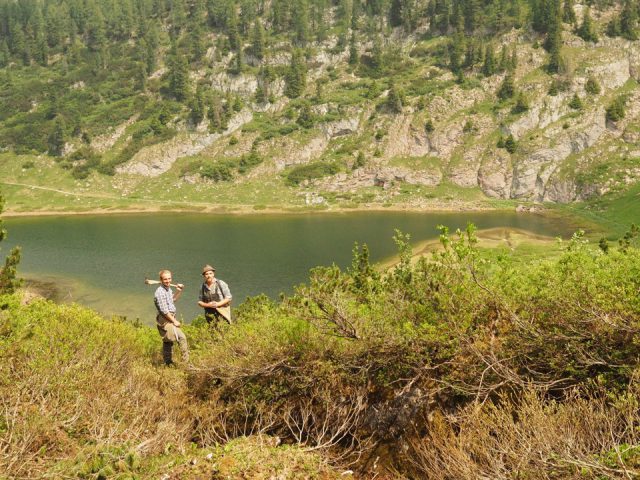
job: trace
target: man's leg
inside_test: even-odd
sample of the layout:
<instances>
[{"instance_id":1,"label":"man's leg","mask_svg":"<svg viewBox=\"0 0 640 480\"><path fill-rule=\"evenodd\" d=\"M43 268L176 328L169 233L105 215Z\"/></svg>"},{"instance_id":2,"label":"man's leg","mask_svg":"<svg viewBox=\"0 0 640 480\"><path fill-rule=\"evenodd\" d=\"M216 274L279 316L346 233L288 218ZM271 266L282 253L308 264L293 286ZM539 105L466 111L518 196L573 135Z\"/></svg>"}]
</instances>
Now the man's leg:
<instances>
[{"instance_id":1,"label":"man's leg","mask_svg":"<svg viewBox=\"0 0 640 480\"><path fill-rule=\"evenodd\" d=\"M178 328L175 329L176 335L176 340L180 347L182 355L182 361L189 363L189 353L188 344L186 336L182 330Z\"/></svg>"},{"instance_id":2,"label":"man's leg","mask_svg":"<svg viewBox=\"0 0 640 480\"><path fill-rule=\"evenodd\" d=\"M165 364L166 365L170 365L173 363L172 360L172 352L173 342L169 341L163 340L163 352L162 350L163 360Z\"/></svg>"}]
</instances>

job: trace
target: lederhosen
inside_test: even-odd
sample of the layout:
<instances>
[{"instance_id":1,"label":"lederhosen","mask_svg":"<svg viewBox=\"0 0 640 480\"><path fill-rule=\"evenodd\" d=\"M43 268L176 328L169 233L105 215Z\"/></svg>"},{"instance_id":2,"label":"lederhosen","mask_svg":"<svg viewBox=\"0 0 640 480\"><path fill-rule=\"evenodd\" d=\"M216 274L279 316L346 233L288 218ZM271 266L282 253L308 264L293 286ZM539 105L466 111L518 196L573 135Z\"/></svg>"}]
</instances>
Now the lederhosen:
<instances>
[{"instance_id":1,"label":"lederhosen","mask_svg":"<svg viewBox=\"0 0 640 480\"><path fill-rule=\"evenodd\" d=\"M201 293L200 297L202 301L206 303L215 302L219 302L226 298L223 293L217 279L216 279L212 289L207 288L206 283L203 283L201 287ZM205 307L205 318L208 323L215 322L216 323L221 320L228 322L215 308L209 307Z\"/></svg>"}]
</instances>

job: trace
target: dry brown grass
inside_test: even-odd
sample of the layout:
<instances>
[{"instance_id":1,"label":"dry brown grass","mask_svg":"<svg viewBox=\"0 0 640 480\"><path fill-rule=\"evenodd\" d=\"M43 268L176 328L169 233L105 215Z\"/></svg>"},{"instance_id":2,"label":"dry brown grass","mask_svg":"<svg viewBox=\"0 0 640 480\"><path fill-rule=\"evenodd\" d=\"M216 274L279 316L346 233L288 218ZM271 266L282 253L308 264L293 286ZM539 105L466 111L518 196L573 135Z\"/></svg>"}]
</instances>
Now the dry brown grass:
<instances>
[{"instance_id":1,"label":"dry brown grass","mask_svg":"<svg viewBox=\"0 0 640 480\"><path fill-rule=\"evenodd\" d=\"M62 459L72 459L81 451L90 447L97 452L113 449L147 455L159 454L169 445L183 445L188 442L191 428L190 414L183 402L186 397L186 385L180 372L156 369L148 362L143 343L130 326L102 320L93 313L77 307L56 307L43 303L20 311L31 323L15 331L22 338L13 338L11 344L3 344L0 377L0 414L4 424L0 430L0 472L11 478L40 478L46 475L68 476L74 469L83 470L84 465L65 465L64 471L50 470Z\"/></svg>"},{"instance_id":2,"label":"dry brown grass","mask_svg":"<svg viewBox=\"0 0 640 480\"><path fill-rule=\"evenodd\" d=\"M529 391L517 402L506 397L497 403L471 404L453 416L436 414L430 423L428 435L412 443L411 461L418 472L427 478L437 480L467 479L472 480L528 479L532 480L606 478L632 479L640 476L640 451L638 447L640 414L638 409L637 388L630 392L616 398L601 396L586 398L578 396L576 392L562 402L545 399L537 392Z\"/></svg>"}]
</instances>

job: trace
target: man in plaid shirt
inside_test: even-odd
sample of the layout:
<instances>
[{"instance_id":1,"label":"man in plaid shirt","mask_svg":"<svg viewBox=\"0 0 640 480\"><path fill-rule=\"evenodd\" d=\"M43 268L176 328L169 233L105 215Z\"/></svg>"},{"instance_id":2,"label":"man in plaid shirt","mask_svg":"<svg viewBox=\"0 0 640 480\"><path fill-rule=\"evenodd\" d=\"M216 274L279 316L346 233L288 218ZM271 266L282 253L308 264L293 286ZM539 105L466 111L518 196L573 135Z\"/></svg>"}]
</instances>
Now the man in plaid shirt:
<instances>
[{"instance_id":1,"label":"man in plaid shirt","mask_svg":"<svg viewBox=\"0 0 640 480\"><path fill-rule=\"evenodd\" d=\"M182 293L184 287L181 283L176 285L176 291L175 295L171 289L172 273L168 270L163 270L159 272L161 284L154 293L154 303L158 313L156 317L157 329L163 340L163 360L166 365L172 365L172 348L174 342L178 342L182 352L183 361L189 362L189 351L186 337L183 331L179 328L181 324L176 317L176 308L174 302L178 300Z\"/></svg>"}]
</instances>

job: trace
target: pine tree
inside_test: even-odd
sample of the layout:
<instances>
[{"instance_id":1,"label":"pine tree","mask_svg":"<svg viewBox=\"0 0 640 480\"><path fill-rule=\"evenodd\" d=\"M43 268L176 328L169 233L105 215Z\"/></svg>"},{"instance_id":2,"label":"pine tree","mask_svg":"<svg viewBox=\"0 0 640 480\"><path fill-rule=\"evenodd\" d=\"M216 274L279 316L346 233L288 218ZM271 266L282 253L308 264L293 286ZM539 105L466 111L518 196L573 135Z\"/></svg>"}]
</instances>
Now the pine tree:
<instances>
[{"instance_id":1,"label":"pine tree","mask_svg":"<svg viewBox=\"0 0 640 480\"><path fill-rule=\"evenodd\" d=\"M358 63L359 59L358 51L355 34L355 30L354 32L353 30L350 38L349 51L349 59L348 61L350 65L355 65Z\"/></svg>"},{"instance_id":2,"label":"pine tree","mask_svg":"<svg viewBox=\"0 0 640 480\"><path fill-rule=\"evenodd\" d=\"M309 30L309 9L307 0L296 0L295 4L295 15L293 16L294 30L295 34L294 41L299 47L306 47L310 37Z\"/></svg>"},{"instance_id":3,"label":"pine tree","mask_svg":"<svg viewBox=\"0 0 640 480\"><path fill-rule=\"evenodd\" d=\"M500 100L505 100L513 97L516 93L513 76L511 73L508 73L503 80L497 92L497 95Z\"/></svg>"},{"instance_id":4,"label":"pine tree","mask_svg":"<svg viewBox=\"0 0 640 480\"><path fill-rule=\"evenodd\" d=\"M465 30L469 33L473 33L477 29L479 25L480 13L480 5L478 0L465 0L463 13L464 15L464 26Z\"/></svg>"},{"instance_id":5,"label":"pine tree","mask_svg":"<svg viewBox=\"0 0 640 480\"><path fill-rule=\"evenodd\" d=\"M205 38L202 27L198 23L192 27L190 34L190 40L189 44L191 49L192 59L195 62L199 62L203 59L206 52Z\"/></svg>"},{"instance_id":6,"label":"pine tree","mask_svg":"<svg viewBox=\"0 0 640 480\"><path fill-rule=\"evenodd\" d=\"M10 52L7 44L5 40L1 40L3 41L0 41L0 68L3 68L7 66L9 62L10 58Z\"/></svg>"},{"instance_id":7,"label":"pine tree","mask_svg":"<svg viewBox=\"0 0 640 480\"><path fill-rule=\"evenodd\" d=\"M464 51L464 37L462 32L457 32L453 37L449 46L449 58L450 68L453 73L459 74L462 70L462 58Z\"/></svg>"},{"instance_id":8,"label":"pine tree","mask_svg":"<svg viewBox=\"0 0 640 480\"><path fill-rule=\"evenodd\" d=\"M517 97L516 103L512 110L512 113L517 114L525 112L529 110L529 102L527 98L524 94L525 93L520 92Z\"/></svg>"},{"instance_id":9,"label":"pine tree","mask_svg":"<svg viewBox=\"0 0 640 480\"><path fill-rule=\"evenodd\" d=\"M510 69L510 59L508 53L507 47L508 46L504 45L501 50L500 59L498 65L498 71L502 72L506 71Z\"/></svg>"},{"instance_id":10,"label":"pine tree","mask_svg":"<svg viewBox=\"0 0 640 480\"><path fill-rule=\"evenodd\" d=\"M314 124L315 119L310 105L308 101L305 101L302 106L298 117L296 122L301 126L306 129L312 128Z\"/></svg>"},{"instance_id":11,"label":"pine tree","mask_svg":"<svg viewBox=\"0 0 640 480\"><path fill-rule=\"evenodd\" d=\"M583 103L579 96L578 96L576 92L569 103L569 107L575 110L581 110L585 107Z\"/></svg>"},{"instance_id":12,"label":"pine tree","mask_svg":"<svg viewBox=\"0 0 640 480\"><path fill-rule=\"evenodd\" d=\"M482 70L483 74L488 77L496 73L497 68L496 67L496 63L493 44L489 43L486 48L484 57L485 59Z\"/></svg>"},{"instance_id":13,"label":"pine tree","mask_svg":"<svg viewBox=\"0 0 640 480\"><path fill-rule=\"evenodd\" d=\"M568 23L575 24L577 20L575 14L573 0L564 0L562 18L563 22Z\"/></svg>"},{"instance_id":14,"label":"pine tree","mask_svg":"<svg viewBox=\"0 0 640 480\"><path fill-rule=\"evenodd\" d=\"M379 37L377 35L373 42L372 55L370 65L371 63L371 72L374 77L380 76L384 71L383 54L382 45Z\"/></svg>"},{"instance_id":15,"label":"pine tree","mask_svg":"<svg viewBox=\"0 0 640 480\"><path fill-rule=\"evenodd\" d=\"M256 91L254 97L255 102L258 104L262 104L266 103L267 99L268 96L267 96L263 82L258 79Z\"/></svg>"},{"instance_id":16,"label":"pine tree","mask_svg":"<svg viewBox=\"0 0 640 480\"><path fill-rule=\"evenodd\" d=\"M596 42L598 41L598 36L595 30L590 14L589 8L586 8L584 12L583 19L581 24L576 33L585 41Z\"/></svg>"},{"instance_id":17,"label":"pine tree","mask_svg":"<svg viewBox=\"0 0 640 480\"><path fill-rule=\"evenodd\" d=\"M296 49L292 52L290 65L285 75L285 88L284 92L287 97L292 98L298 98L303 92L306 85L306 67L300 50Z\"/></svg>"},{"instance_id":18,"label":"pine tree","mask_svg":"<svg viewBox=\"0 0 640 480\"><path fill-rule=\"evenodd\" d=\"M189 94L189 74L187 60L183 55L173 55L169 62L169 91L177 100L182 101L186 100Z\"/></svg>"},{"instance_id":19,"label":"pine tree","mask_svg":"<svg viewBox=\"0 0 640 480\"><path fill-rule=\"evenodd\" d=\"M241 40L239 32L237 13L236 12L235 6L232 6L230 12L230 16L226 26L226 30L231 50L237 51L241 46Z\"/></svg>"},{"instance_id":20,"label":"pine tree","mask_svg":"<svg viewBox=\"0 0 640 480\"><path fill-rule=\"evenodd\" d=\"M17 267L21 258L21 251L20 247L14 247L5 259L4 267L0 268L0 294L10 294L15 292L22 284L22 280L17 278ZM7 230L3 228L3 223L0 218L0 242L7 237ZM4 209L4 198L0 193L0 215Z\"/></svg>"},{"instance_id":21,"label":"pine tree","mask_svg":"<svg viewBox=\"0 0 640 480\"><path fill-rule=\"evenodd\" d=\"M391 0L391 4L389 14L389 22L391 26L396 27L402 25L402 4L401 0Z\"/></svg>"},{"instance_id":22,"label":"pine tree","mask_svg":"<svg viewBox=\"0 0 640 480\"><path fill-rule=\"evenodd\" d=\"M213 133L226 129L226 122L224 110L219 96L216 93L211 100L207 113L207 117L209 120L209 130Z\"/></svg>"},{"instance_id":23,"label":"pine tree","mask_svg":"<svg viewBox=\"0 0 640 480\"><path fill-rule=\"evenodd\" d=\"M394 82L391 82L388 93L386 102L385 103L389 111L393 113L401 113L403 109L403 95L401 91L396 87Z\"/></svg>"},{"instance_id":24,"label":"pine tree","mask_svg":"<svg viewBox=\"0 0 640 480\"><path fill-rule=\"evenodd\" d=\"M253 32L252 37L252 42L251 51L253 56L260 60L264 59L265 36L264 29L260 20L258 19L254 24Z\"/></svg>"},{"instance_id":25,"label":"pine tree","mask_svg":"<svg viewBox=\"0 0 640 480\"><path fill-rule=\"evenodd\" d=\"M48 141L48 150L50 155L57 156L62 156L64 151L65 143L66 132L65 123L63 117L57 116L54 124L54 128L49 136Z\"/></svg>"},{"instance_id":26,"label":"pine tree","mask_svg":"<svg viewBox=\"0 0 640 480\"><path fill-rule=\"evenodd\" d=\"M204 89L202 85L199 85L197 88L196 93L193 99L191 100L190 105L191 108L190 115L191 120L195 126L200 124L204 118L205 114L205 100Z\"/></svg>"},{"instance_id":27,"label":"pine tree","mask_svg":"<svg viewBox=\"0 0 640 480\"><path fill-rule=\"evenodd\" d=\"M513 135L510 134L506 139L504 142L504 147L508 152L514 154L517 149L517 144L513 136Z\"/></svg>"},{"instance_id":28,"label":"pine tree","mask_svg":"<svg viewBox=\"0 0 640 480\"><path fill-rule=\"evenodd\" d=\"M638 39L637 26L638 15L637 6L633 5L632 0L626 0L624 7L620 15L619 21L620 29L620 35L629 40L633 41Z\"/></svg>"},{"instance_id":29,"label":"pine tree","mask_svg":"<svg viewBox=\"0 0 640 480\"><path fill-rule=\"evenodd\" d=\"M626 104L626 97L623 95L619 95L606 109L606 119L613 122L616 122L624 118L626 114L625 108Z\"/></svg>"}]
</instances>

